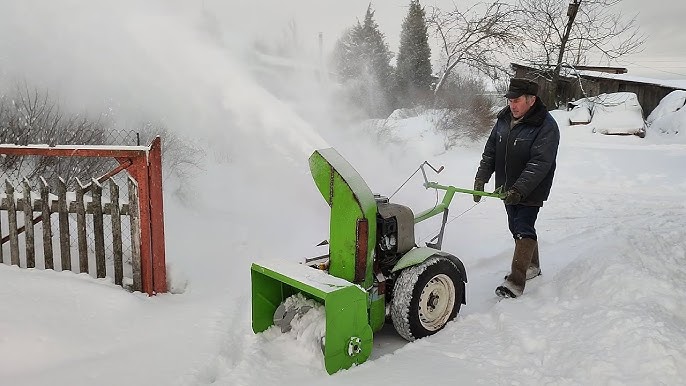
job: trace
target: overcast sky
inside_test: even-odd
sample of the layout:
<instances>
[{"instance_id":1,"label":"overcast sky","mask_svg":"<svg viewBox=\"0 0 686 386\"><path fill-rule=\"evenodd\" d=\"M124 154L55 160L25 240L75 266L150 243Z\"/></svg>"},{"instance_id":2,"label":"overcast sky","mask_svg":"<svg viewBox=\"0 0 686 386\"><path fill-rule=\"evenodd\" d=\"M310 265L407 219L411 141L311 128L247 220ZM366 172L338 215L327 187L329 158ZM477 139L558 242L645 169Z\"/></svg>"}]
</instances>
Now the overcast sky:
<instances>
[{"instance_id":1,"label":"overcast sky","mask_svg":"<svg viewBox=\"0 0 686 386\"><path fill-rule=\"evenodd\" d=\"M627 67L632 75L669 79L686 79L686 40L683 36L684 21L686 17L686 1L682 0L622 0L621 7L625 15L636 15L642 31L647 35L644 51L626 58L622 61L610 65ZM316 31L324 32L325 46L330 47L343 29L352 25L358 18L363 19L369 0L295 0L283 3L272 0L245 1L245 10L258 11L265 7L276 8L275 18L293 17L304 32L316 35ZM408 0L376 0L371 3L376 12L375 17L391 48L396 54L402 19L406 16ZM437 6L445 10L453 8L456 2L462 10L466 1L440 0L424 0L420 2L426 7Z\"/></svg>"},{"instance_id":2,"label":"overcast sky","mask_svg":"<svg viewBox=\"0 0 686 386\"><path fill-rule=\"evenodd\" d=\"M342 32L364 16L369 0L59 0L0 0L0 82L26 79L32 87L44 88L75 106L103 105L119 111L130 110L190 127L225 127L227 105L235 109L231 113L239 116L248 110L240 104L259 99L259 105L271 111L281 108L279 100L268 95L250 99L245 97L263 91L250 80L253 63L247 54L257 36L267 41L285 38L289 21L295 22L300 40L316 52L318 32L323 32L325 48L330 49ZM624 0L622 4L627 14L637 14L643 30L648 36L644 51L614 65L627 66L630 75L669 79L686 79L686 47L681 30L686 13L685 0ZM392 50L397 53L402 20L406 16L409 0L375 0L376 19ZM454 8L453 0L421 0L424 6L438 6L445 10ZM319 101L300 81L298 90ZM203 114L189 114L182 111L189 106ZM264 118L256 113L245 119ZM469 0L459 0L460 8ZM217 106L208 106L208 101L215 101ZM434 49L434 59L440 56Z\"/></svg>"},{"instance_id":3,"label":"overcast sky","mask_svg":"<svg viewBox=\"0 0 686 386\"><path fill-rule=\"evenodd\" d=\"M637 18L643 31L648 35L644 51L631 57L626 57L623 65L627 67L632 74L658 77L665 79L686 79L686 41L684 34L686 15L686 2L682 0L661 0L657 1L635 0L624 0L623 4L627 13L638 13Z\"/></svg>"}]
</instances>

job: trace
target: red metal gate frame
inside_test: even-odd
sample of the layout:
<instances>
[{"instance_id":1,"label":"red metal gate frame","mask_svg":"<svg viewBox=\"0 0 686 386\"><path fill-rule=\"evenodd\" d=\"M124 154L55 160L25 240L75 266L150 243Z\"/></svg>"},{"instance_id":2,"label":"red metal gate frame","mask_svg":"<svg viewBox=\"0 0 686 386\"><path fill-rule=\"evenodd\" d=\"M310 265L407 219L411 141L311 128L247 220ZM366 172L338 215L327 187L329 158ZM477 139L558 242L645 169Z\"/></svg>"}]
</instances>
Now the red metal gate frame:
<instances>
[{"instance_id":1,"label":"red metal gate frame","mask_svg":"<svg viewBox=\"0 0 686 386\"><path fill-rule=\"evenodd\" d=\"M25 146L0 144L0 155L76 157L108 157L116 159L120 165L115 171L126 170L133 179L137 182L139 191L139 204L141 228L140 244L141 258L141 275L142 291L150 295L167 292L166 275L163 201L161 155L161 137L156 137L149 147L141 146L112 146L90 145L81 146L63 145L50 146L44 145L31 145Z\"/></svg>"}]
</instances>

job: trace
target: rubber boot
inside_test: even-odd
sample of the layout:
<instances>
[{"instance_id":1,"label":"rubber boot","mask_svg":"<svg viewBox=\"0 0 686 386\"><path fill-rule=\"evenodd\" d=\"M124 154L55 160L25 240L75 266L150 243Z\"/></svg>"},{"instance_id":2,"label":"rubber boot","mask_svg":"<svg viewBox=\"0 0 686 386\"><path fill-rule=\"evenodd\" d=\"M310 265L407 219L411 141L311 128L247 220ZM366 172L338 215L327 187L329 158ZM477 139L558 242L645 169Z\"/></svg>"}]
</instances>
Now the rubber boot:
<instances>
[{"instance_id":1,"label":"rubber boot","mask_svg":"<svg viewBox=\"0 0 686 386\"><path fill-rule=\"evenodd\" d=\"M542 274L541 273L539 258L539 253L538 244L536 243L533 253L530 265L527 269L526 274L526 280L530 280Z\"/></svg>"},{"instance_id":2,"label":"rubber boot","mask_svg":"<svg viewBox=\"0 0 686 386\"><path fill-rule=\"evenodd\" d=\"M523 293L525 286L527 269L532 262L534 251L537 246L537 241L529 238L523 238L515 241L515 248L512 261L511 272L501 286L497 287L495 292L498 296L515 298L519 296Z\"/></svg>"},{"instance_id":3,"label":"rubber boot","mask_svg":"<svg viewBox=\"0 0 686 386\"><path fill-rule=\"evenodd\" d=\"M526 271L526 279L527 281L541 275L541 272L539 258L538 245L537 243L533 253L531 262L529 266ZM507 280L510 274L504 275L504 280Z\"/></svg>"}]
</instances>

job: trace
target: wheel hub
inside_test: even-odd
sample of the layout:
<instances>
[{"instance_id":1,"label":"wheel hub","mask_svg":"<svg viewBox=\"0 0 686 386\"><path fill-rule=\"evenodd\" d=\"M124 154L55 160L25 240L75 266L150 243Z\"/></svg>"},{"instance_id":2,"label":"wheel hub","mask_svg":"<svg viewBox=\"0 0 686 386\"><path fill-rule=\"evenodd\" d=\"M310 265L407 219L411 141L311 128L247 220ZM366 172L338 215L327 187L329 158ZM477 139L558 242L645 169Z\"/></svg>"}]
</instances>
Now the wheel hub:
<instances>
[{"instance_id":1,"label":"wheel hub","mask_svg":"<svg viewBox=\"0 0 686 386\"><path fill-rule=\"evenodd\" d=\"M436 308L436 307L440 299L440 296L437 294L433 292L429 295L429 299L427 304L431 312L432 311Z\"/></svg>"},{"instance_id":2,"label":"wheel hub","mask_svg":"<svg viewBox=\"0 0 686 386\"><path fill-rule=\"evenodd\" d=\"M443 327L450 317L455 304L455 287L450 277L444 274L439 274L434 277L425 285L420 296L419 307L419 319L424 328L431 331L435 331Z\"/></svg>"}]
</instances>

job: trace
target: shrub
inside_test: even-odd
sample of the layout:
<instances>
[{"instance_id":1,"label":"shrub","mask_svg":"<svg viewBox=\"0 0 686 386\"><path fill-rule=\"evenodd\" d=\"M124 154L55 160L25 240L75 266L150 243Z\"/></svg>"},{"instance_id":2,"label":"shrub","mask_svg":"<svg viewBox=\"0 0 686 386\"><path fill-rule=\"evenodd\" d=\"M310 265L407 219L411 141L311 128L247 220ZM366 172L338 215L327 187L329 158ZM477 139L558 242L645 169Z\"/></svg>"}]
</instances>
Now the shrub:
<instances>
[{"instance_id":1,"label":"shrub","mask_svg":"<svg viewBox=\"0 0 686 386\"><path fill-rule=\"evenodd\" d=\"M453 75L448 81L436 97L435 105L440 111L436 120L437 129L445 134L446 140L446 149L458 144L462 139L478 140L488 135L494 122L496 104L493 93L488 91L483 81L473 76Z\"/></svg>"}]
</instances>

